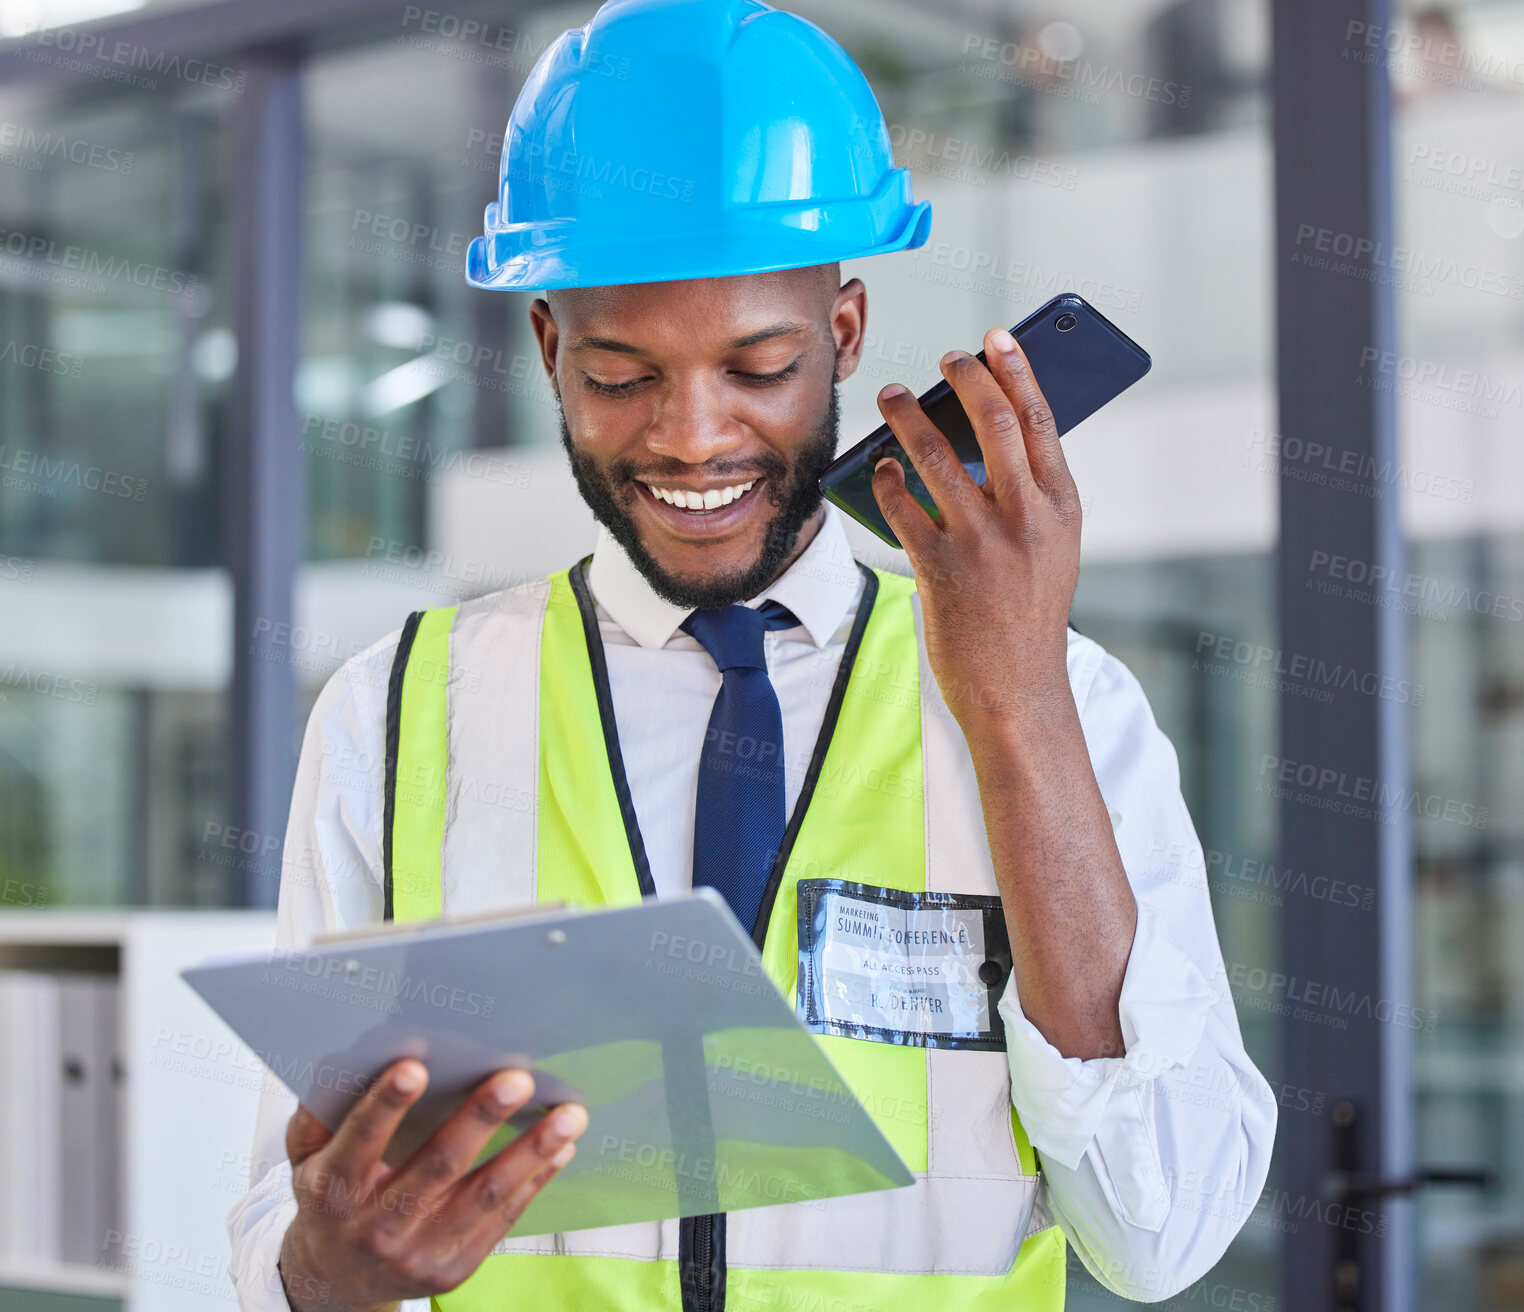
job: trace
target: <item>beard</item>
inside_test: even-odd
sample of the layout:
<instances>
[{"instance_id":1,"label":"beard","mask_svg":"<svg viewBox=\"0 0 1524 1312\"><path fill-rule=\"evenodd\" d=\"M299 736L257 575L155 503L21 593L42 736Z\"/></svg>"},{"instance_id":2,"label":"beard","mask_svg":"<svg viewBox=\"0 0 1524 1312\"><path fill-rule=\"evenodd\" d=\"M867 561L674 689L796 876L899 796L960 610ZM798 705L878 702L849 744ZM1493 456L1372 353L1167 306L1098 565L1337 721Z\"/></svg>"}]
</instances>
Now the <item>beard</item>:
<instances>
[{"instance_id":1,"label":"beard","mask_svg":"<svg viewBox=\"0 0 1524 1312\"><path fill-rule=\"evenodd\" d=\"M745 602L770 584L792 552L800 530L823 503L817 480L834 459L839 433L838 384L833 382L823 416L810 436L797 449L791 461L771 450L751 465L760 465L764 492L774 508L757 558L749 566L714 577L694 579L669 573L642 543L636 524L620 495L632 489L641 496L633 477L638 470L631 461L615 460L605 469L574 446L558 392L561 438L578 490L599 523L606 527L656 594L671 605L687 608L712 608Z\"/></svg>"}]
</instances>

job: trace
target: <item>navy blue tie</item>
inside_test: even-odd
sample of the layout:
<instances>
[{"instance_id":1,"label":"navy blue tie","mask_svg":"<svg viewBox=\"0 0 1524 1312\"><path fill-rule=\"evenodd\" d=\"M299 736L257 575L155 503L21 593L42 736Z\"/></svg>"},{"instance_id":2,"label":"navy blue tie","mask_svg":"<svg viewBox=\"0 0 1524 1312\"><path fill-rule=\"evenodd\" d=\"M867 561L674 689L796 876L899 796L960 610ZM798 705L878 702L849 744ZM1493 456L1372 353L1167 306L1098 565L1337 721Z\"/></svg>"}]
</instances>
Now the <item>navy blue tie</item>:
<instances>
[{"instance_id":1,"label":"navy blue tie","mask_svg":"<svg viewBox=\"0 0 1524 1312\"><path fill-rule=\"evenodd\" d=\"M723 676L707 728L700 761L694 834L693 886L712 886L723 896L749 934L755 926L763 893L786 828L782 712L766 668L763 637L765 630L791 627L799 622L780 602L769 600L754 608L738 605L694 610L680 625L707 649Z\"/></svg>"}]
</instances>

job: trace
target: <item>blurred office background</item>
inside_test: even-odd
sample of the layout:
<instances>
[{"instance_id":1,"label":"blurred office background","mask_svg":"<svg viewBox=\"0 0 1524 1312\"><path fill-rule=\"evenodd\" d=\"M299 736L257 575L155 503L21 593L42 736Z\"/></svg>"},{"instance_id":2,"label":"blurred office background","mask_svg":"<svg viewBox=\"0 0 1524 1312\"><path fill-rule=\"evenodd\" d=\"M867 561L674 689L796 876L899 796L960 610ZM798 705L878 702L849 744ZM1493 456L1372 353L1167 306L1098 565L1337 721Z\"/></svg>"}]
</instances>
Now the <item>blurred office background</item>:
<instances>
[{"instance_id":1,"label":"blurred office background","mask_svg":"<svg viewBox=\"0 0 1524 1312\"><path fill-rule=\"evenodd\" d=\"M463 252L494 192L502 129L516 92L548 40L589 17L592 5L392 5L0 0L0 890L12 909L223 908L257 900L305 711L329 672L418 608L535 577L590 550L596 532L563 470L555 417L520 295L477 294L462 282ZM1278 478L1336 479L1327 461L1278 429L1271 0L797 0L789 5L840 38L873 81L899 160L935 211L926 248L845 268L869 286L868 351L842 392L844 445L879 422L872 396L887 381L929 386L940 354L1076 289L1153 354L1149 379L1065 441L1086 504L1085 558L1073 622L1130 664L1176 747L1247 1042L1281 1098L1281 1118L1332 1136L1341 1089L1285 1079L1286 1046L1300 1041L1273 984L1288 929L1352 901L1374 915L1376 870L1291 871L1280 855L1283 807L1274 794L1281 701L1323 696L1277 636ZM1524 0L1461 1L1394 11L1389 33L1349 32L1345 56L1388 61L1395 243L1421 256L1395 292L1396 338L1326 367L1394 403L1401 464L1379 480L1398 498L1411 579L1401 610L1411 664L1384 693L1410 720L1410 961L1395 964L1417 1012L1411 1068L1419 1161L1496 1175L1365 1203L1359 1227L1414 1209L1414 1306L1439 1312L1524 1308L1524 668ZM297 471L264 519L240 517L259 422L239 413L239 369L263 378L258 331L240 341L239 288L298 288L294 420L277 455ZM1274 1181L1224 1263L1167 1307L1286 1308L1285 1264L1340 1221ZM272 158L299 161L300 267L239 267L253 252L279 250L239 220L263 174L246 147L282 120L280 71L295 68L300 129ZM168 1307L130 1286L74 1281L65 1261L15 1307ZM235 578L270 584L253 560L273 536L300 555L290 611L235 612ZM1351 624L1370 623L1360 574L1325 564L1306 571L1309 587L1337 576ZM1072 1261L1072 1308L1121 1306ZM244 702L232 695L239 645L261 653ZM89 38L126 25L134 54L115 60ZM259 726L283 679L294 690L285 724ZM908 568L860 534L864 559ZM1351 279L1326 274L1331 306Z\"/></svg>"}]
</instances>

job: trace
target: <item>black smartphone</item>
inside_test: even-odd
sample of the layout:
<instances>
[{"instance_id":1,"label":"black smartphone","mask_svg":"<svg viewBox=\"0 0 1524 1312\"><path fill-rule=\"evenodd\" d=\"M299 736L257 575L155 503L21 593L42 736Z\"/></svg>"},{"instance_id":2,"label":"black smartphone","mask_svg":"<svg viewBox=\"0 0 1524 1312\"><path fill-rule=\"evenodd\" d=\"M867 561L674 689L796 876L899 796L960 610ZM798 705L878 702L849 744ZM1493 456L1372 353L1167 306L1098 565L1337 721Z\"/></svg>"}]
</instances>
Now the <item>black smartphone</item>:
<instances>
[{"instance_id":1,"label":"black smartphone","mask_svg":"<svg viewBox=\"0 0 1524 1312\"><path fill-rule=\"evenodd\" d=\"M1053 414L1059 435L1063 435L1145 375L1152 365L1148 354L1080 296L1068 292L1055 297L1010 330L1021 346ZM884 455L895 457L904 469L908 490L934 519L940 513L893 431L885 423L834 461L817 481L823 495L895 548L901 545L880 510L870 484L874 467ZM976 484L982 486L986 475L984 459L968 417L951 386L944 378L918 398L927 416L946 435ZM983 363L986 354L981 350L976 357Z\"/></svg>"}]
</instances>

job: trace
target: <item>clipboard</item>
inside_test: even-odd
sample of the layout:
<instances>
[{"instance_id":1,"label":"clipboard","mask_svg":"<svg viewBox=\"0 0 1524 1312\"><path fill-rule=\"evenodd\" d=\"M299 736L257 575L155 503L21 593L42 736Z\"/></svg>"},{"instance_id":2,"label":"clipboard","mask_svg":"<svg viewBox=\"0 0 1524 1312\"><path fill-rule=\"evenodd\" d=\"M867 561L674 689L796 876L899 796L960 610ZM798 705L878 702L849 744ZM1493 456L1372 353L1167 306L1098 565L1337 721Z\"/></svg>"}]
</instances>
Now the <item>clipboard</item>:
<instances>
[{"instance_id":1,"label":"clipboard","mask_svg":"<svg viewBox=\"0 0 1524 1312\"><path fill-rule=\"evenodd\" d=\"M547 1106L579 1100L590 1116L576 1156L533 1200L511 1232L516 1237L820 1199L910 1185L914 1177L764 971L759 952L719 893L701 887L681 898L589 911L541 908L353 932L302 950L208 962L181 972L186 981L318 1119L332 1130L382 1070L405 1055L423 1060L430 1083L395 1134L385 1160L397 1165L432 1133L484 1077L505 1066L528 1068L536 1078L536 1096L505 1125L481 1155L483 1160L537 1121Z\"/></svg>"}]
</instances>

